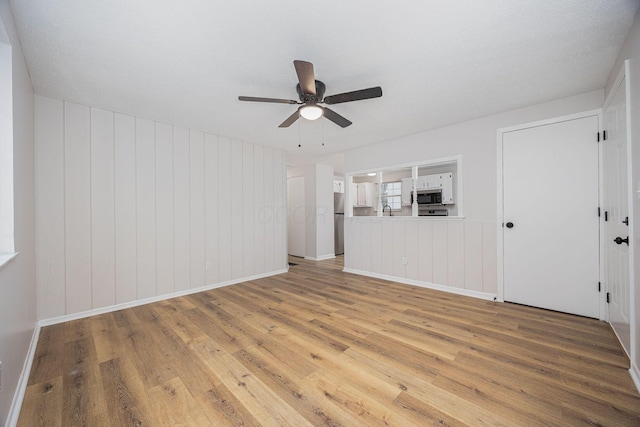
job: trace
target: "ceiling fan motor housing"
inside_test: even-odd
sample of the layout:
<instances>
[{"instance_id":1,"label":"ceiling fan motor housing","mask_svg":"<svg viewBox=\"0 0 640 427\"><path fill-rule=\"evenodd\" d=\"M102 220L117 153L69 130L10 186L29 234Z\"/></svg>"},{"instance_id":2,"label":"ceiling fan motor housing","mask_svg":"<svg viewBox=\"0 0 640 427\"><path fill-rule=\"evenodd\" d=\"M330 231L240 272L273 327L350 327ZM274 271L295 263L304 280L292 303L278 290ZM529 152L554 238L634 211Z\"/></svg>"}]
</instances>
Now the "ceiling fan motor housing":
<instances>
[{"instance_id":1,"label":"ceiling fan motor housing","mask_svg":"<svg viewBox=\"0 0 640 427\"><path fill-rule=\"evenodd\" d=\"M296 90L299 96L299 99L304 103L310 103L308 102L314 103L321 102L324 96L326 88L325 84L319 80L315 80L316 93L315 95L311 94L307 94L303 93L299 83L296 86Z\"/></svg>"}]
</instances>

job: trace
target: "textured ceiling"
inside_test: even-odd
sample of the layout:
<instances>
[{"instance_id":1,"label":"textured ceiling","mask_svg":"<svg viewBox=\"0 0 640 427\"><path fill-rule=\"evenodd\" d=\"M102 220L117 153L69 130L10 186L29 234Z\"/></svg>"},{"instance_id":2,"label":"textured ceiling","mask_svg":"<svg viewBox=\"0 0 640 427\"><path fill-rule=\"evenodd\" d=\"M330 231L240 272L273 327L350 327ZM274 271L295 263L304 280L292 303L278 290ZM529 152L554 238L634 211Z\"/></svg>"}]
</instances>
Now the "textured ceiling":
<instances>
[{"instance_id":1,"label":"textured ceiling","mask_svg":"<svg viewBox=\"0 0 640 427\"><path fill-rule=\"evenodd\" d=\"M455 0L373 2L369 0L325 0L321 2L238 0L30 0L10 1L36 93L284 149L289 153L289 164L298 166L326 156L335 161L339 151L603 87L640 2L633 0ZM295 105L239 102L238 95L296 99L294 58L313 62L317 79L326 83L328 95L380 85L383 89L383 98L336 105L331 108L355 123L345 130L324 119L312 123L302 119L285 130L277 126L295 110Z\"/></svg>"}]
</instances>

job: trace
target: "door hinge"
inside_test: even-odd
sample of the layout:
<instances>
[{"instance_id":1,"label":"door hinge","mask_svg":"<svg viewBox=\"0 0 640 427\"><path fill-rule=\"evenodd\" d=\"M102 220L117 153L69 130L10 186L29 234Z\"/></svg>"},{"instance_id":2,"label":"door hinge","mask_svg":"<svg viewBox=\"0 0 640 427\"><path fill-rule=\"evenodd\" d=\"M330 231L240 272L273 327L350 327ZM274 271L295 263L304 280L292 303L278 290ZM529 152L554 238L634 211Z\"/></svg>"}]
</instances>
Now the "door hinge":
<instances>
[{"instance_id":1,"label":"door hinge","mask_svg":"<svg viewBox=\"0 0 640 427\"><path fill-rule=\"evenodd\" d=\"M601 282L598 282L598 292L601 292Z\"/></svg>"},{"instance_id":2,"label":"door hinge","mask_svg":"<svg viewBox=\"0 0 640 427\"><path fill-rule=\"evenodd\" d=\"M606 294L606 302L609 303L610 303L610 294L608 291Z\"/></svg>"}]
</instances>

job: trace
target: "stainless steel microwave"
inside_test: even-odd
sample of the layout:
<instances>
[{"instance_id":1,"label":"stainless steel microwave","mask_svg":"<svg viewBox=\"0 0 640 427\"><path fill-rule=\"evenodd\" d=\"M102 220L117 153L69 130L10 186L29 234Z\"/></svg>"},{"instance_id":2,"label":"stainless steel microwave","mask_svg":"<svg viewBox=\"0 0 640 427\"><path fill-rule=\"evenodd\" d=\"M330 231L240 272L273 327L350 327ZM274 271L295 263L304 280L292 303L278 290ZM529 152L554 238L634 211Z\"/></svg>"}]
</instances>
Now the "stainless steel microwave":
<instances>
[{"instance_id":1,"label":"stainless steel microwave","mask_svg":"<svg viewBox=\"0 0 640 427\"><path fill-rule=\"evenodd\" d=\"M423 190L417 192L417 201L418 205L429 206L438 205L442 205L442 192L441 188L436 190ZM411 201L413 204L413 193L411 197Z\"/></svg>"}]
</instances>

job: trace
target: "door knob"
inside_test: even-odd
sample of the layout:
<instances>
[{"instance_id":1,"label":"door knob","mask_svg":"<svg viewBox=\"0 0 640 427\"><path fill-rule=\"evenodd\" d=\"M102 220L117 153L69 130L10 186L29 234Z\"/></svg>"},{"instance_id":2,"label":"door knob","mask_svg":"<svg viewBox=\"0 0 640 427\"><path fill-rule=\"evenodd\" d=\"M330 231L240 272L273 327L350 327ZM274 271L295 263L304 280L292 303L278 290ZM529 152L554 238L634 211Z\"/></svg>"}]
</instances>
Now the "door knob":
<instances>
[{"instance_id":1,"label":"door knob","mask_svg":"<svg viewBox=\"0 0 640 427\"><path fill-rule=\"evenodd\" d=\"M629 243L629 240L628 235L627 237L623 239L620 237L616 237L614 240L615 243L619 245L623 243L623 242L627 244L628 247Z\"/></svg>"},{"instance_id":2,"label":"door knob","mask_svg":"<svg viewBox=\"0 0 640 427\"><path fill-rule=\"evenodd\" d=\"M514 227L514 224L511 222L507 222L505 225L506 227L510 229Z\"/></svg>"}]
</instances>

